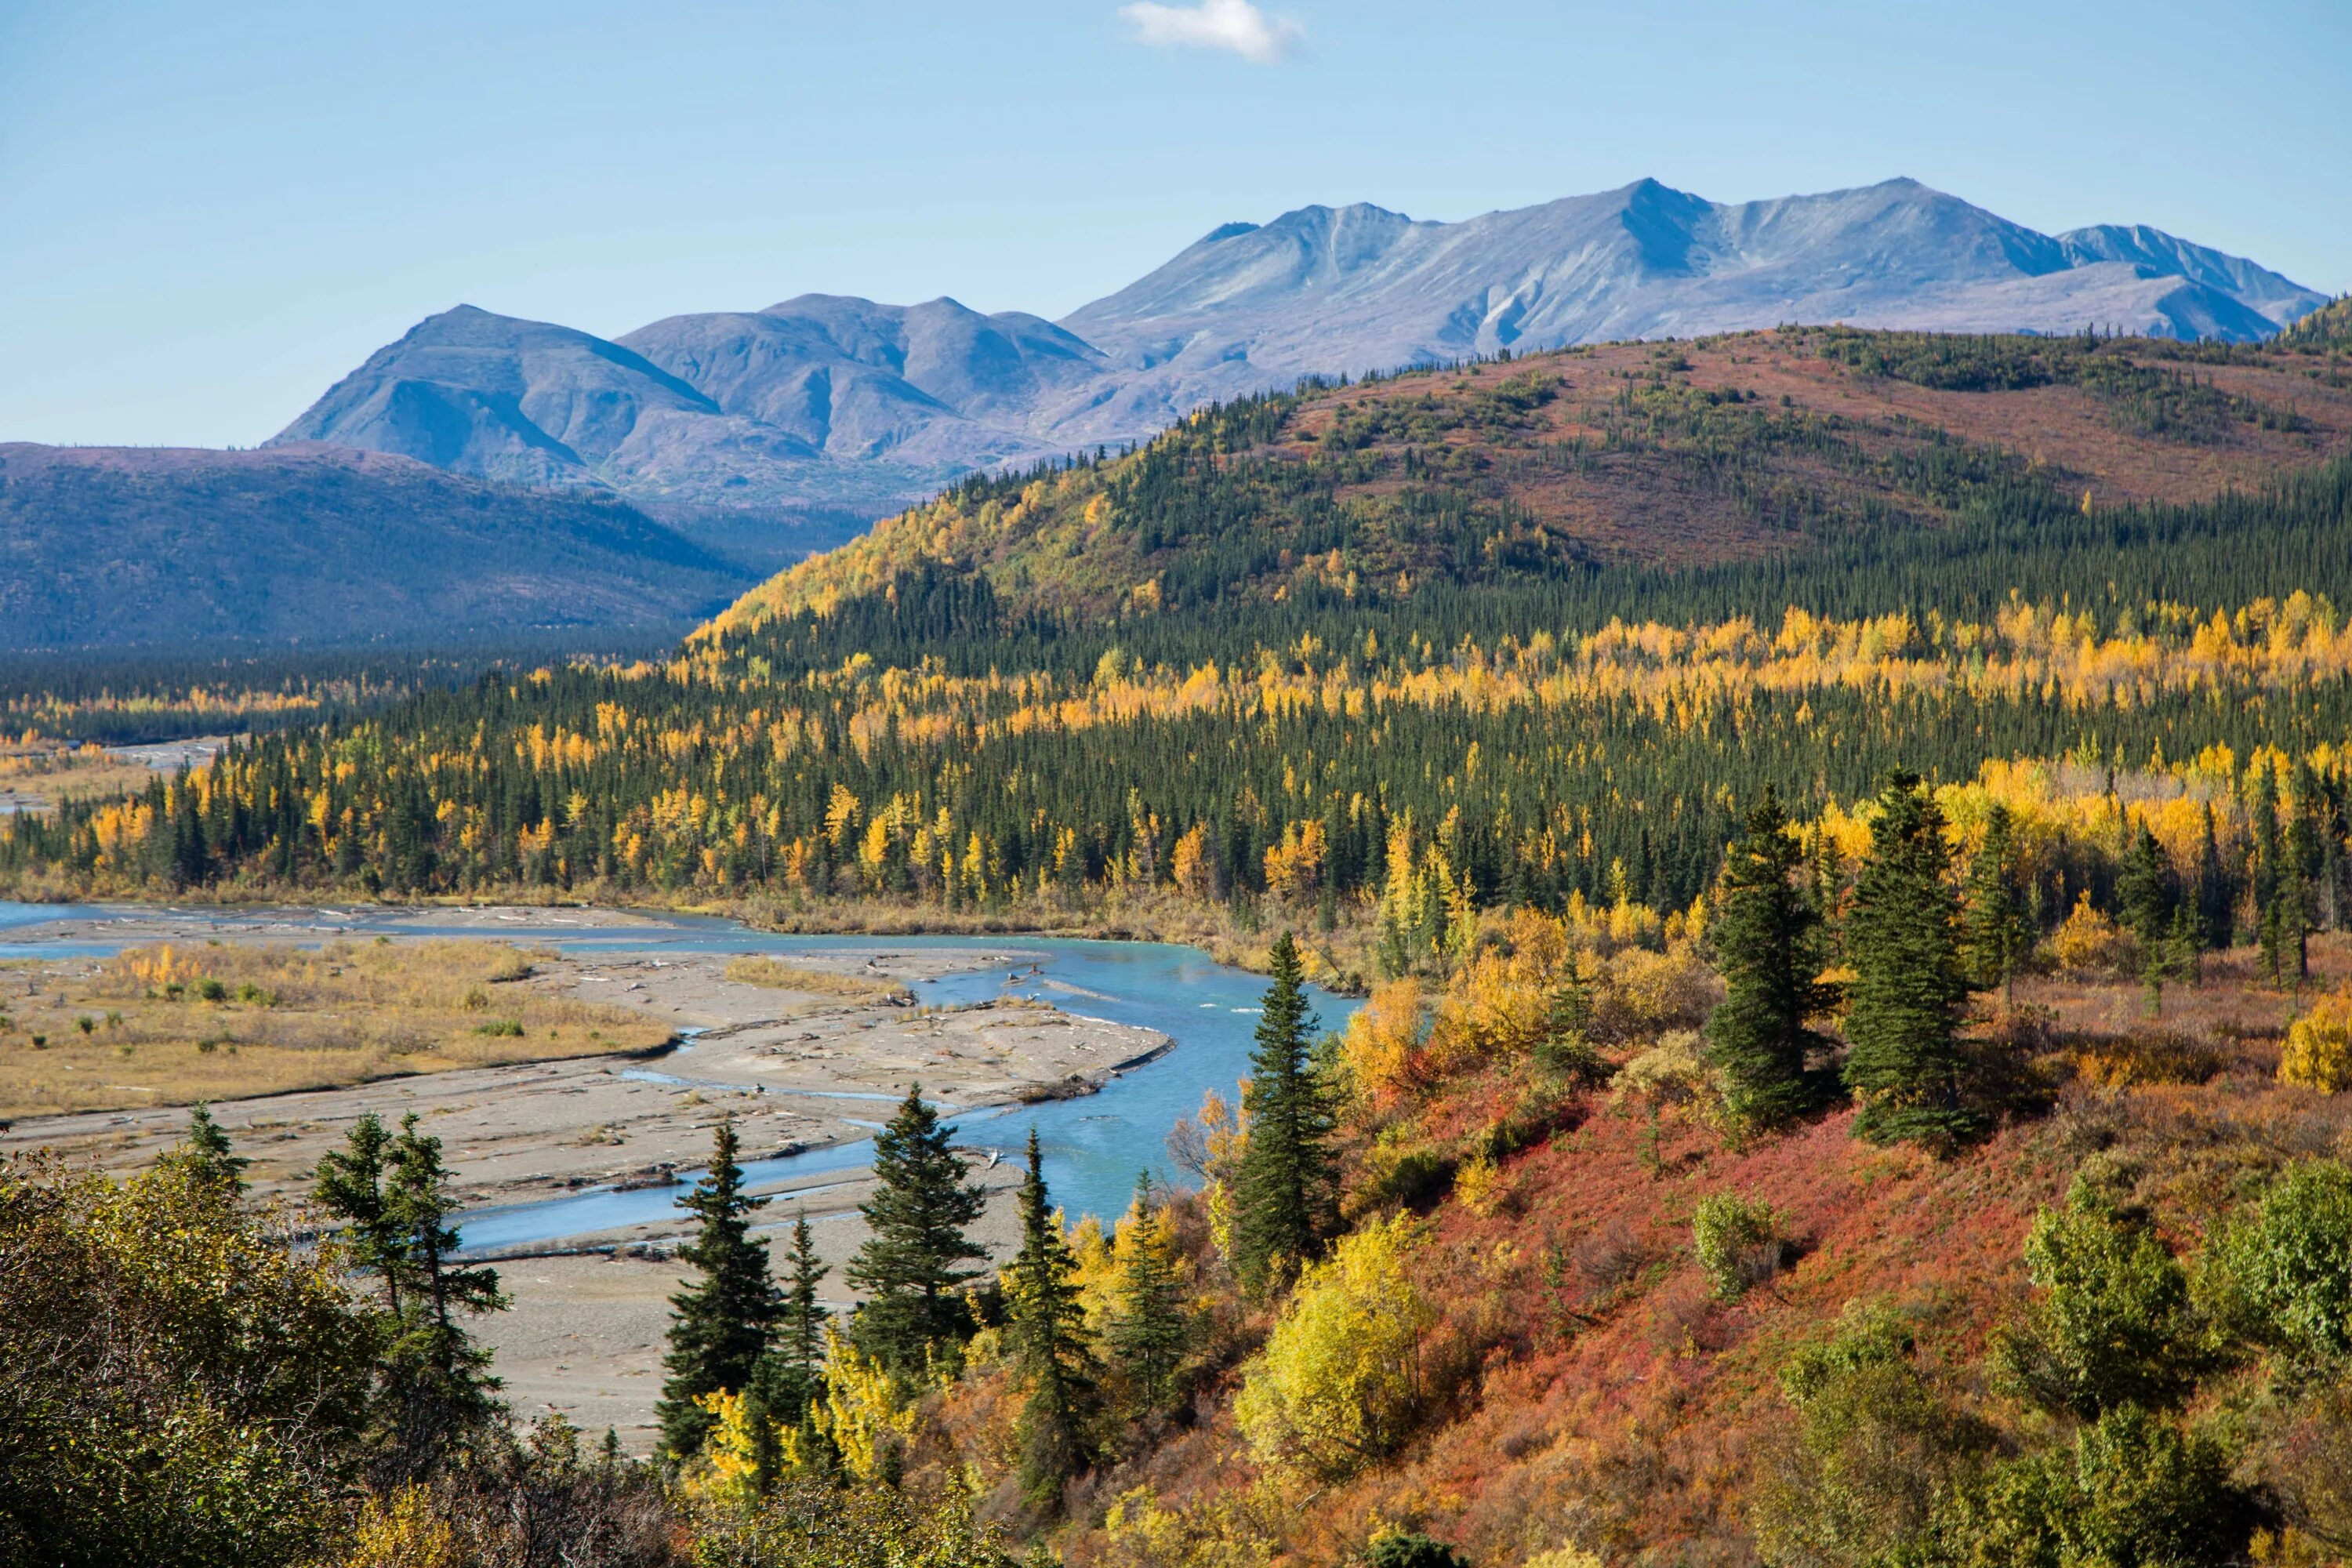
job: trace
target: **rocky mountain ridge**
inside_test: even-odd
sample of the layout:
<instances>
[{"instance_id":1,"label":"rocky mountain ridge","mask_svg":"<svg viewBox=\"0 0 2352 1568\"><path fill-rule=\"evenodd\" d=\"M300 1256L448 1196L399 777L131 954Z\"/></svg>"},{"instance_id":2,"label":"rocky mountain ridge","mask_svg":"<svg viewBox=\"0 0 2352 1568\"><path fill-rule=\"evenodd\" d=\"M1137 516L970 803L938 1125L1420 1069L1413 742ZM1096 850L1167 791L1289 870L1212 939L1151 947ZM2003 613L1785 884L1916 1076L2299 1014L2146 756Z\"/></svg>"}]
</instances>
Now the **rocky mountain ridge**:
<instances>
[{"instance_id":1,"label":"rocky mountain ridge","mask_svg":"<svg viewBox=\"0 0 2352 1568\"><path fill-rule=\"evenodd\" d=\"M657 514L732 512L789 519L814 510L881 516L964 473L1149 436L1203 404L1324 375L1617 339L1682 337L1797 322L2059 333L2095 328L2174 338L2264 339L2326 298L2249 261L2140 226L2100 226L2048 237L1907 179L1822 195L1722 205L1646 179L1619 190L1440 224L1365 205L1303 207L1266 224L1225 224L1142 279L1054 322L1022 312L978 313L948 298L903 308L841 296L803 295L761 310L674 316L612 340L463 306L430 319L373 356L274 439L331 442L403 454L446 469L539 487L609 489Z\"/></svg>"}]
</instances>

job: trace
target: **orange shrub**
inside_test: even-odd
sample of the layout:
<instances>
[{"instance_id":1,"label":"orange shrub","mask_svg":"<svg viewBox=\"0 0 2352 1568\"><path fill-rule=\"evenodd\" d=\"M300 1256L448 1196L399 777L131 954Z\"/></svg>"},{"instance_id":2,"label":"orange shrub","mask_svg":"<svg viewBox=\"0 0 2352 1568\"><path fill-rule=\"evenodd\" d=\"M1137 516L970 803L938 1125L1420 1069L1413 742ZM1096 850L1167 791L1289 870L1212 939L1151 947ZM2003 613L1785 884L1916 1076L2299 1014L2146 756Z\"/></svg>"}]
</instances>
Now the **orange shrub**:
<instances>
[{"instance_id":1,"label":"orange shrub","mask_svg":"<svg viewBox=\"0 0 2352 1568\"><path fill-rule=\"evenodd\" d=\"M1710 968L1685 945L1663 952L1638 948L1625 949L1610 958L1594 988L1591 1036L1596 1043L1608 1044L1651 1038L1675 1028L1695 1028L1704 1022L1717 998L1720 986Z\"/></svg>"},{"instance_id":2,"label":"orange shrub","mask_svg":"<svg viewBox=\"0 0 2352 1568\"><path fill-rule=\"evenodd\" d=\"M2092 905L2087 889L2079 895L2076 904L2052 941L2054 953L2061 969L2078 974L2115 973L2127 966L2132 956L2133 941L2110 917Z\"/></svg>"},{"instance_id":3,"label":"orange shrub","mask_svg":"<svg viewBox=\"0 0 2352 1568\"><path fill-rule=\"evenodd\" d=\"M2212 1046L2191 1036L2169 1031L2153 1031L2085 1043L2073 1053L2075 1068L2084 1079L2106 1088L2120 1089L2156 1084L2189 1084L2208 1082L2227 1066L2222 1054Z\"/></svg>"},{"instance_id":4,"label":"orange shrub","mask_svg":"<svg viewBox=\"0 0 2352 1568\"><path fill-rule=\"evenodd\" d=\"M1412 1059L1423 1035L1423 1008L1420 984L1409 977L1375 985L1365 1006L1352 1016L1341 1038L1340 1058L1355 1094L1374 1100L1405 1087L1412 1077Z\"/></svg>"},{"instance_id":5,"label":"orange shrub","mask_svg":"<svg viewBox=\"0 0 2352 1568\"><path fill-rule=\"evenodd\" d=\"M2326 996L2293 1023L2288 1031L2278 1071L2279 1081L2333 1094L2352 1089L2352 999L2339 994Z\"/></svg>"}]
</instances>

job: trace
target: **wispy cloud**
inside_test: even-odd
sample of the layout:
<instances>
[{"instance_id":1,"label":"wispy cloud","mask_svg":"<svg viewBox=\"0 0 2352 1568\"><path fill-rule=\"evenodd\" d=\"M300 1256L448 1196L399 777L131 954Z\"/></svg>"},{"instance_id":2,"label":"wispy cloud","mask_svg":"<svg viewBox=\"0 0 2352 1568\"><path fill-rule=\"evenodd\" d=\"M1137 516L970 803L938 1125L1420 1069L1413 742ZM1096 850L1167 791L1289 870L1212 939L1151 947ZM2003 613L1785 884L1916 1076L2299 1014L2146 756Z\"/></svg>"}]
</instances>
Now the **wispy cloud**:
<instances>
[{"instance_id":1,"label":"wispy cloud","mask_svg":"<svg viewBox=\"0 0 2352 1568\"><path fill-rule=\"evenodd\" d=\"M1154 46L1218 49L1234 53L1255 64L1274 64L1287 57L1305 37L1305 27L1291 18L1269 15L1250 0L1203 0L1193 5L1171 5L1140 0L1122 7L1118 14L1133 27L1139 41Z\"/></svg>"}]
</instances>

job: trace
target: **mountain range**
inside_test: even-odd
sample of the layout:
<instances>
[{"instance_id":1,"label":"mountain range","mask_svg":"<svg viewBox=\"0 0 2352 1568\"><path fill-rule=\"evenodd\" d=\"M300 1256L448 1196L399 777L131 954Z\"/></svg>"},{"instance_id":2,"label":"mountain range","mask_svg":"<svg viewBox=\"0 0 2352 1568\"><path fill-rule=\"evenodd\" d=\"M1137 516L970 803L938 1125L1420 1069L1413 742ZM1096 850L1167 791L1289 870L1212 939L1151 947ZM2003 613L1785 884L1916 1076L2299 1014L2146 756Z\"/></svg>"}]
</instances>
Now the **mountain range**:
<instances>
[{"instance_id":1,"label":"mountain range","mask_svg":"<svg viewBox=\"0 0 2352 1568\"><path fill-rule=\"evenodd\" d=\"M1906 179L1851 191L1725 206L1649 182L1450 224L1418 220L1372 205L1315 206L1215 229L1144 278L1055 321L1014 310L984 315L947 298L908 307L806 294L761 310L674 315L614 339L459 305L375 353L259 451L0 446L0 648L255 642L446 644L513 637L671 635L782 566L835 546L968 474L1146 438L1204 405L1300 380L1606 341L1693 336L1793 322L2068 333L2092 326L2158 337L2262 340L2301 320L2298 340L2334 320L2321 295L2251 262L2142 226L2099 226L2045 236ZM1622 496L1627 521L1650 515Z\"/></svg>"},{"instance_id":2,"label":"mountain range","mask_svg":"<svg viewBox=\"0 0 2352 1568\"><path fill-rule=\"evenodd\" d=\"M608 492L538 492L444 471L404 456L297 443L257 452L181 448L80 448L0 443L0 650L310 644L452 647L489 643L506 647L575 635L593 643L658 639L739 594L756 574L649 519Z\"/></svg>"},{"instance_id":3,"label":"mountain range","mask_svg":"<svg viewBox=\"0 0 2352 1568\"><path fill-rule=\"evenodd\" d=\"M2056 333L2093 327L2153 336L2259 341L2325 302L2325 296L2249 261L2140 226L2101 226L2046 236L1906 178L1858 189L1725 205L1646 180L1615 190L1448 223L1422 221L1370 205L1303 207L1265 223L1218 227L1144 278L1054 322L1023 312L978 313L948 298L909 307L808 294L761 310L673 316L614 339L462 306L431 318L373 355L274 439L339 444L402 454L446 469L536 487L611 489L692 533L730 517L836 539L846 518L871 519L928 494L961 474L1150 436L1203 404L1326 375L1610 340L1696 335L1799 322Z\"/></svg>"}]
</instances>

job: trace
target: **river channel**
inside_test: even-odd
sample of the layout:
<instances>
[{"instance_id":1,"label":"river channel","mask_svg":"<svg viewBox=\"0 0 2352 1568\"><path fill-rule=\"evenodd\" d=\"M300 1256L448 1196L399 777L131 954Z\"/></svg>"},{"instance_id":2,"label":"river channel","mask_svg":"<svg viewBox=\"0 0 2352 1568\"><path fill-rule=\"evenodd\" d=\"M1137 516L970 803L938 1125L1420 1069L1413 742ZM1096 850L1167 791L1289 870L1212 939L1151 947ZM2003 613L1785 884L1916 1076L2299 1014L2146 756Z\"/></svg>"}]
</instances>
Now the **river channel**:
<instances>
[{"instance_id":1,"label":"river channel","mask_svg":"<svg viewBox=\"0 0 2352 1568\"><path fill-rule=\"evenodd\" d=\"M311 943L391 930L403 937L485 937L604 954L909 952L942 950L996 955L1001 961L912 983L918 1004L942 1007L1013 995L1048 1003L1069 1013L1158 1030L1175 1041L1174 1048L1109 1080L1097 1094L1029 1107L947 1106L959 1146L1018 1159L1033 1127L1040 1138L1045 1173L1055 1200L1070 1212L1114 1215L1126 1207L1139 1170L1174 1180L1164 1145L1169 1128L1198 1108L1205 1089L1230 1093L1246 1067L1265 977L1217 963L1198 949L1172 944L1023 936L796 936L761 931L730 920L686 915L648 916L627 926L568 922L561 910L530 913L488 930L478 923L438 925L415 909L201 910L223 932ZM687 1188L593 1188L532 1203L469 1211L459 1222L465 1247L481 1251L535 1245L667 1218ZM159 910L129 906L34 906L0 902L0 957L108 956L128 943L93 937L71 942L35 941L25 928L52 920L134 920ZM871 1142L856 1141L746 1164L755 1189L863 1167L872 1159ZM1314 988L1309 994L1322 1028L1339 1028L1358 1004ZM692 1083L692 1042L640 1072ZM887 1097L876 1097L872 1122L887 1115Z\"/></svg>"}]
</instances>

